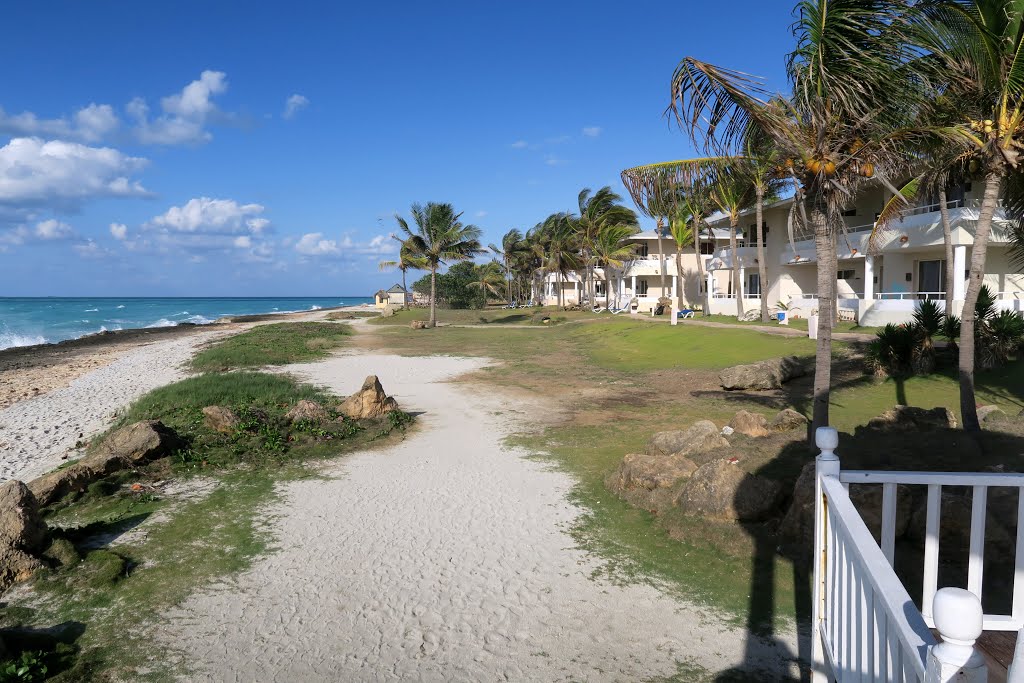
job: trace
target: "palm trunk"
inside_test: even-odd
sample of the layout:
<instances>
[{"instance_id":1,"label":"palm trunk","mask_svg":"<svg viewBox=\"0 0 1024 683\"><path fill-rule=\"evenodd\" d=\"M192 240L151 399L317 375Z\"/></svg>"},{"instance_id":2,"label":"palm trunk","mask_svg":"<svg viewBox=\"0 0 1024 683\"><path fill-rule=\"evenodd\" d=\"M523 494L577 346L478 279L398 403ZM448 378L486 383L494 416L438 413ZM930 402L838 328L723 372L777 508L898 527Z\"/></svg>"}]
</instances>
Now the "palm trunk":
<instances>
[{"instance_id":1,"label":"palm trunk","mask_svg":"<svg viewBox=\"0 0 1024 683\"><path fill-rule=\"evenodd\" d=\"M608 272L607 267L605 270L605 282L606 296L605 294L606 301L605 310L610 312L611 293L611 289L612 279Z\"/></svg>"},{"instance_id":2,"label":"palm trunk","mask_svg":"<svg viewBox=\"0 0 1024 683\"><path fill-rule=\"evenodd\" d=\"M811 215L811 223L814 227L816 253L818 264L817 278L818 292L818 317L814 383L813 388L812 430L810 436L813 441L814 432L818 427L828 426L829 422L833 313L835 306L836 276L835 264L837 261L834 231L825 213L819 207L813 207Z\"/></svg>"},{"instance_id":3,"label":"palm trunk","mask_svg":"<svg viewBox=\"0 0 1024 683\"><path fill-rule=\"evenodd\" d=\"M563 306L563 297L562 278L562 274L561 270L556 272L556 278L557 294L556 298L558 309L562 310Z\"/></svg>"},{"instance_id":4,"label":"palm trunk","mask_svg":"<svg viewBox=\"0 0 1024 683\"><path fill-rule=\"evenodd\" d=\"M402 286L404 291L403 294L403 304L402 309L405 310L408 308L408 293L406 281L406 268L401 268L402 276Z\"/></svg>"},{"instance_id":5,"label":"palm trunk","mask_svg":"<svg viewBox=\"0 0 1024 683\"><path fill-rule=\"evenodd\" d=\"M739 319L744 315L743 302L741 295L741 287L739 282L740 276L740 263L737 251L737 238L738 216L733 215L730 220L730 248L732 256L732 289L736 300L737 316Z\"/></svg>"},{"instance_id":6,"label":"palm trunk","mask_svg":"<svg viewBox=\"0 0 1024 683\"><path fill-rule=\"evenodd\" d=\"M757 249L758 269L760 285L760 299L761 318L762 322L769 322L770 318L769 316L767 292L768 288L767 275L767 269L764 251L763 208L764 195L763 191L759 187L756 191L756 220Z\"/></svg>"},{"instance_id":7,"label":"palm trunk","mask_svg":"<svg viewBox=\"0 0 1024 683\"><path fill-rule=\"evenodd\" d=\"M663 220L659 217L657 221L657 226L656 228L658 240L659 262L660 281L661 289L661 296L664 296L666 287L665 261L664 256L663 241L662 234L664 225Z\"/></svg>"},{"instance_id":8,"label":"palm trunk","mask_svg":"<svg viewBox=\"0 0 1024 683\"><path fill-rule=\"evenodd\" d=\"M697 263L698 281L697 285L698 291L698 298L703 302L703 315L710 315L709 306L709 294L705 285L705 276L703 266L703 261L700 246L700 236L701 232L700 225L700 221L696 221L694 230L695 234L694 249ZM699 296L703 290L704 297Z\"/></svg>"},{"instance_id":9,"label":"palm trunk","mask_svg":"<svg viewBox=\"0 0 1024 683\"><path fill-rule=\"evenodd\" d=\"M1003 175L997 170L988 171L972 249L969 279L963 306L960 342L959 365L960 400L961 414L964 430L973 432L980 431L980 425L977 413L974 378L976 335L976 304L980 290L983 285L987 248L993 217L997 206Z\"/></svg>"},{"instance_id":10,"label":"palm trunk","mask_svg":"<svg viewBox=\"0 0 1024 683\"><path fill-rule=\"evenodd\" d=\"M953 290L953 284L956 276L954 272L954 260L951 230L946 191L943 187L938 193L941 222L943 231L945 254L945 303L946 307L945 311L947 316L952 314Z\"/></svg>"},{"instance_id":11,"label":"palm trunk","mask_svg":"<svg viewBox=\"0 0 1024 683\"><path fill-rule=\"evenodd\" d=\"M432 328L436 327L436 266L431 266L431 285L430 308L430 314L428 326Z\"/></svg>"},{"instance_id":12,"label":"palm trunk","mask_svg":"<svg viewBox=\"0 0 1024 683\"><path fill-rule=\"evenodd\" d=\"M682 257L682 247L677 245L676 255L675 260L676 260L677 296L677 309L684 309L684 296L685 282L683 278Z\"/></svg>"}]
</instances>

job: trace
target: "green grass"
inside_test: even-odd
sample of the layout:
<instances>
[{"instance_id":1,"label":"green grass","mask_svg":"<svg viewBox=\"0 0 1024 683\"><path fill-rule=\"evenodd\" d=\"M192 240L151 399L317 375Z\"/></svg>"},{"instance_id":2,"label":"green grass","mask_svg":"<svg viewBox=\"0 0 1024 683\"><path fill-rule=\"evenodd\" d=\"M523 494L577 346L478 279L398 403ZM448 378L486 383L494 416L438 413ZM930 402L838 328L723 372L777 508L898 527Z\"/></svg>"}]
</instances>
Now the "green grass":
<instances>
[{"instance_id":1,"label":"green grass","mask_svg":"<svg viewBox=\"0 0 1024 683\"><path fill-rule=\"evenodd\" d=\"M777 322L764 323L759 319L755 321L739 321L735 316L723 315L712 315L704 317L697 315L694 320L742 326L779 326ZM854 322L839 321L834 327L834 332L853 332L869 334L875 333L879 328L875 327L863 327ZM808 331L808 320L804 318L790 318L788 326L793 329Z\"/></svg>"},{"instance_id":2,"label":"green grass","mask_svg":"<svg viewBox=\"0 0 1024 683\"><path fill-rule=\"evenodd\" d=\"M741 328L727 329L696 326L654 324L631 320L608 319L602 322L574 328L571 333L593 361L604 368L630 372L668 368L686 368L717 369L787 355L809 356L814 354L815 341L803 338L794 338L763 334Z\"/></svg>"},{"instance_id":3,"label":"green grass","mask_svg":"<svg viewBox=\"0 0 1024 683\"><path fill-rule=\"evenodd\" d=\"M196 371L213 371L287 364L314 360L328 356L329 351L345 344L352 330L345 324L319 322L297 322L261 325L216 343L193 357L192 366Z\"/></svg>"},{"instance_id":4,"label":"green grass","mask_svg":"<svg viewBox=\"0 0 1024 683\"><path fill-rule=\"evenodd\" d=\"M499 307L491 307L483 309L437 309L438 325L534 325L536 316L545 315L567 321L585 320L595 318L596 314L580 311L562 311L552 305L548 307L534 307L523 309L506 309ZM387 318L381 317L370 320L369 324L385 326L409 325L414 320L425 321L429 319L429 308L415 308L398 312Z\"/></svg>"}]
</instances>

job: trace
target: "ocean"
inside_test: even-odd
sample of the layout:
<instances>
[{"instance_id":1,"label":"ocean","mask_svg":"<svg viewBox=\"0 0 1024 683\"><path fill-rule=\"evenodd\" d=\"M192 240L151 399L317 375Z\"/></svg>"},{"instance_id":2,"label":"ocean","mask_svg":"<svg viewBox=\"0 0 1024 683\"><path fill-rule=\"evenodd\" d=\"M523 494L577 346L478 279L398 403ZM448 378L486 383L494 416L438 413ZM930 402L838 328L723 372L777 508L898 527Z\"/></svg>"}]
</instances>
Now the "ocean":
<instances>
[{"instance_id":1,"label":"ocean","mask_svg":"<svg viewBox=\"0 0 1024 683\"><path fill-rule=\"evenodd\" d=\"M372 297L337 296L333 297L187 298L50 298L0 298L0 349L68 340L103 331L139 328L169 327L184 323L207 324L225 316L305 311L340 306L352 306L374 302Z\"/></svg>"}]
</instances>

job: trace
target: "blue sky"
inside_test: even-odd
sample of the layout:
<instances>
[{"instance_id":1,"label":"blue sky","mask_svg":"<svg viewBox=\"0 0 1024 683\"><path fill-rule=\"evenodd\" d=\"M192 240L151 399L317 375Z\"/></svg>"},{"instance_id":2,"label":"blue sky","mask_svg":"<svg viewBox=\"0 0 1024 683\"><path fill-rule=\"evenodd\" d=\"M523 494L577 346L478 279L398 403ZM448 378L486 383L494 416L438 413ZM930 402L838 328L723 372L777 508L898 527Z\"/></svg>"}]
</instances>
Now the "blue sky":
<instances>
[{"instance_id":1,"label":"blue sky","mask_svg":"<svg viewBox=\"0 0 1024 683\"><path fill-rule=\"evenodd\" d=\"M512 227L527 229L554 211L573 209L579 189L609 184L624 194L618 176L622 167L691 155L686 138L663 119L671 71L686 54L766 77L772 88L783 88L783 58L790 45L791 2L744 0L727 3L570 2L306 3L111 2L16 3L4 11L8 30L0 47L4 68L0 85L0 296L200 296L366 295L399 276L378 271L377 262L393 256L394 215L414 202L449 201L492 242Z\"/></svg>"}]
</instances>

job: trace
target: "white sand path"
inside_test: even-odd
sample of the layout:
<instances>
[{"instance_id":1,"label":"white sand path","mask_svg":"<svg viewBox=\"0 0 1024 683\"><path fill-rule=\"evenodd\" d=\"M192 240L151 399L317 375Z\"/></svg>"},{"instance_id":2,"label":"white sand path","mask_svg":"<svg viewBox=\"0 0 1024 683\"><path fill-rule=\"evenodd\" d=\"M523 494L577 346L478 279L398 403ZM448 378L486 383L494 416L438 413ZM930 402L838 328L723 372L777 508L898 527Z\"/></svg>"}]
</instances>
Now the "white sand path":
<instances>
[{"instance_id":1,"label":"white sand path","mask_svg":"<svg viewBox=\"0 0 1024 683\"><path fill-rule=\"evenodd\" d=\"M79 377L67 386L14 404L0 412L0 481L15 478L27 481L58 467L79 440L86 440L110 426L115 413L149 391L183 378L187 375L184 365L191 357L199 345L226 333L212 331L142 345L124 353L111 363Z\"/></svg>"},{"instance_id":2,"label":"white sand path","mask_svg":"<svg viewBox=\"0 0 1024 683\"><path fill-rule=\"evenodd\" d=\"M677 662L716 671L755 661L764 668L763 681L794 674L795 633L772 646L755 638L746 653L747 635L706 609L675 598L649 585L615 585L591 576L601 560L576 547L566 530L583 511L566 500L573 479L502 444L504 436L523 427L531 406L446 379L483 366L479 359L348 354L288 369L341 395L350 393L372 372L406 409L423 413L420 430L398 445L341 459L324 473L328 477L287 483L268 515L278 549L242 574L196 593L154 628L161 641L183 652L183 660L199 671L187 680L208 681L569 681L632 681L677 674Z\"/></svg>"}]
</instances>

